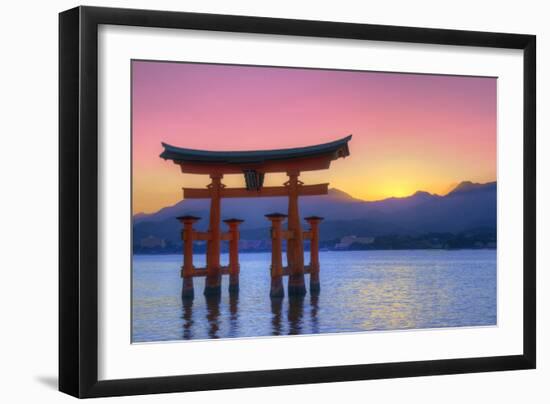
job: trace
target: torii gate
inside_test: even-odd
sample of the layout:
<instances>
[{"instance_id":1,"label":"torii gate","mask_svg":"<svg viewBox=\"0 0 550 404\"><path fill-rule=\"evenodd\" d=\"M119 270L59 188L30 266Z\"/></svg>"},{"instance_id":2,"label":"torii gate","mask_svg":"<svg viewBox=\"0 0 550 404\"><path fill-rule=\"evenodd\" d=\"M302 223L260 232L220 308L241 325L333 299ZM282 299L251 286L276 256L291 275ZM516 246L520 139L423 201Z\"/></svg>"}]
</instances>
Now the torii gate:
<instances>
[{"instance_id":1,"label":"torii gate","mask_svg":"<svg viewBox=\"0 0 550 404\"><path fill-rule=\"evenodd\" d=\"M180 166L182 173L209 175L212 181L205 189L183 188L183 198L188 199L200 199L207 198L211 199L209 227L207 232L194 232L192 226L199 218L188 216L177 218L185 225L181 236L184 240L184 265L182 269L184 283L182 297L193 297L193 286L192 277L197 276L206 276L204 295L217 295L221 293L221 276L225 273L230 274L230 292L238 291L238 226L241 221L237 219L230 219L225 221L231 229L228 233L221 233L221 198L234 198L288 196L288 215L287 232L282 232L280 224L286 215L280 214L265 215L272 221L273 256L271 297L283 296L281 277L288 274L288 296L304 295L306 291L304 277L305 270L303 241L304 237L300 221L298 200L300 196L322 195L328 193L328 183L312 185L304 185L299 179L300 172L328 169L332 161L349 155L348 143L352 136L350 136L328 143L305 147L286 149L251 151L210 151L181 148L162 143L164 150L159 157L171 161ZM312 240L312 262L307 269L310 274L310 291L314 292L319 290L319 267L318 258L313 253L318 253L318 224L322 218L312 217L306 218L312 227L305 235ZM196 270L192 264L192 239L207 241L207 264L204 270ZM289 179L283 186L263 187L264 179L266 173L286 173ZM243 174L245 180L246 188L226 188L221 181L224 175ZM221 240L231 241L230 256L230 267L226 270L220 266L220 254ZM283 238L287 240L288 269L279 268L276 254L280 254L280 242Z\"/></svg>"}]
</instances>

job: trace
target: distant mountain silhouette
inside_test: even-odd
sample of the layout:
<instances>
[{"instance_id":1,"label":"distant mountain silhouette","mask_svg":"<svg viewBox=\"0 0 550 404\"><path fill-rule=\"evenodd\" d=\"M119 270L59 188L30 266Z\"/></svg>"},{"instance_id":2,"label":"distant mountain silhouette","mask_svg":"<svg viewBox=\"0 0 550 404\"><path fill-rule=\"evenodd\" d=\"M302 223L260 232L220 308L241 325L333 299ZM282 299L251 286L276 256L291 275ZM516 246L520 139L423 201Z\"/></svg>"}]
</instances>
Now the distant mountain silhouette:
<instances>
[{"instance_id":1,"label":"distant mountain silhouette","mask_svg":"<svg viewBox=\"0 0 550 404\"><path fill-rule=\"evenodd\" d=\"M474 183L470 181L463 181L454 188L449 194L455 194L464 192L477 191L482 191L480 192L486 191L490 192L492 191L496 191L496 182L486 183Z\"/></svg>"},{"instance_id":2,"label":"distant mountain silhouette","mask_svg":"<svg viewBox=\"0 0 550 404\"><path fill-rule=\"evenodd\" d=\"M496 182L481 184L464 181L443 197L423 191L419 191L408 197L398 198L394 197L378 201L365 201L357 199L338 189L330 189L327 195L302 197L300 201L301 216L318 215L325 218L321 226L321 237L325 240L340 238L347 235L368 236L378 236L392 234L414 235L432 232L445 232L456 233L477 228L485 228L496 229ZM141 239L150 236L157 237L179 245L181 226L174 217L185 214L198 216L202 218L197 224L197 229L205 230L208 222L209 200L204 200L183 200L172 206L164 208L153 214L139 214L134 217L134 242L138 244ZM245 220L242 226L241 239L267 239L269 223L264 216L267 212L287 212L287 199L283 197L263 198L230 198L222 200L222 218L237 217Z\"/></svg>"}]
</instances>

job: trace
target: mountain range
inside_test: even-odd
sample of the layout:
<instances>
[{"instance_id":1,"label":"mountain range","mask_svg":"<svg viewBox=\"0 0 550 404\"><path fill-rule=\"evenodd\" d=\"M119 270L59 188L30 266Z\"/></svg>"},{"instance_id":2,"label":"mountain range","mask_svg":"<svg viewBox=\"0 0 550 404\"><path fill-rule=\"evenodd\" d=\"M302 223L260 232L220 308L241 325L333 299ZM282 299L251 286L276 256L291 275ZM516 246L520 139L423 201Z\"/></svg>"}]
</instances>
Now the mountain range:
<instances>
[{"instance_id":1,"label":"mountain range","mask_svg":"<svg viewBox=\"0 0 550 404\"><path fill-rule=\"evenodd\" d=\"M332 188L327 195L300 197L300 213L302 217L313 215L321 216L325 218L321 226L321 240L334 240L348 235L365 236L404 235L416 235L428 233L457 233L480 228L496 230L497 188L496 182L482 184L464 181L444 196L419 191L410 196L401 198L393 197L378 201L365 201L355 198L340 190ZM183 200L151 214L134 214L133 232L134 244L145 238L152 236L174 244L181 244L180 236L181 224L174 218L184 214L198 216L202 218L196 225L197 230L206 230L208 220L209 200L205 199ZM230 198L222 200L222 218L236 217L245 220L241 227L241 240L260 240L268 238L269 221L263 216L269 212L287 212L287 199L283 197L267 197L263 198Z\"/></svg>"}]
</instances>

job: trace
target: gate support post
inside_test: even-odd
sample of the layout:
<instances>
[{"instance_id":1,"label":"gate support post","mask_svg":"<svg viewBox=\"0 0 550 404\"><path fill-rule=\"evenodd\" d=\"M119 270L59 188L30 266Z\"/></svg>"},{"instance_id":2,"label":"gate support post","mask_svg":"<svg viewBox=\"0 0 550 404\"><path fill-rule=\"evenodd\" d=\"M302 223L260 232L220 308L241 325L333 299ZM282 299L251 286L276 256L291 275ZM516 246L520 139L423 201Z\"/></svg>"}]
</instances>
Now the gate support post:
<instances>
[{"instance_id":1,"label":"gate support post","mask_svg":"<svg viewBox=\"0 0 550 404\"><path fill-rule=\"evenodd\" d=\"M240 270L238 245L240 236L238 227L244 220L232 218L234 219L228 219L223 221L229 226L229 232L231 236L229 243L229 294L235 294L239 292L239 274Z\"/></svg>"},{"instance_id":2,"label":"gate support post","mask_svg":"<svg viewBox=\"0 0 550 404\"><path fill-rule=\"evenodd\" d=\"M286 184L288 191L288 219L287 228L291 234L287 242L287 257L289 270L288 283L288 296L304 296L306 292L304 277L303 237L300 220L298 202L300 192L300 188L302 184L298 179L299 175L299 171L289 171L287 174L289 178Z\"/></svg>"},{"instance_id":3,"label":"gate support post","mask_svg":"<svg viewBox=\"0 0 550 404\"><path fill-rule=\"evenodd\" d=\"M205 284L204 295L208 296L221 295L221 275L220 256L221 234L220 228L221 222L221 191L224 186L221 182L223 175L219 174L211 174L210 177L212 181L208 186L211 200L209 229L210 237L207 243L207 274Z\"/></svg>"},{"instance_id":4,"label":"gate support post","mask_svg":"<svg viewBox=\"0 0 550 404\"><path fill-rule=\"evenodd\" d=\"M284 297L284 290L282 280L283 275L282 256L282 223L287 216L280 213L274 213L265 215L271 222L272 259L271 262L271 284L270 297L275 298L280 298Z\"/></svg>"},{"instance_id":5,"label":"gate support post","mask_svg":"<svg viewBox=\"0 0 550 404\"><path fill-rule=\"evenodd\" d=\"M311 236L310 251L310 294L319 294L320 290L319 271L320 273L319 252L319 225L323 218L316 216L309 216L304 219L309 223L310 227Z\"/></svg>"},{"instance_id":6,"label":"gate support post","mask_svg":"<svg viewBox=\"0 0 550 404\"><path fill-rule=\"evenodd\" d=\"M183 265L181 269L181 277L183 278L182 293L182 299L194 299L193 274L194 270L193 263L193 224L201 218L193 216L186 215L188 216L181 216L176 218L184 226L181 234L183 242Z\"/></svg>"}]
</instances>

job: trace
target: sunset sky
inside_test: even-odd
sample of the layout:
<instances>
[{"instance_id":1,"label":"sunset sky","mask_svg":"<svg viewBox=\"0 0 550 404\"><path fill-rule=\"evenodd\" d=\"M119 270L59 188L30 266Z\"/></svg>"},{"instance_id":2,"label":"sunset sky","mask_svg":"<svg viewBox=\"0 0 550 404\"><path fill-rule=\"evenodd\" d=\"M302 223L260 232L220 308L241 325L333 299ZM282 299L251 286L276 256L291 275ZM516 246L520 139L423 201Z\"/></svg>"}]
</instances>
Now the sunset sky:
<instances>
[{"instance_id":1,"label":"sunset sky","mask_svg":"<svg viewBox=\"0 0 550 404\"><path fill-rule=\"evenodd\" d=\"M177 165L159 158L163 142L182 147L213 150L251 150L296 147L328 142L352 134L349 157L334 161L329 170L305 173L299 178L306 183L330 182L330 186L365 200L377 200L393 196L401 197L422 190L443 195L461 181L487 182L496 180L496 103L497 79L489 78L258 67L138 61L132 61L133 212L152 212L182 200L182 186L201 187L209 182L207 176L182 174ZM222 181L229 186L245 186L242 175L230 175ZM280 185L287 179L284 175L266 175L266 185Z\"/></svg>"}]
</instances>

